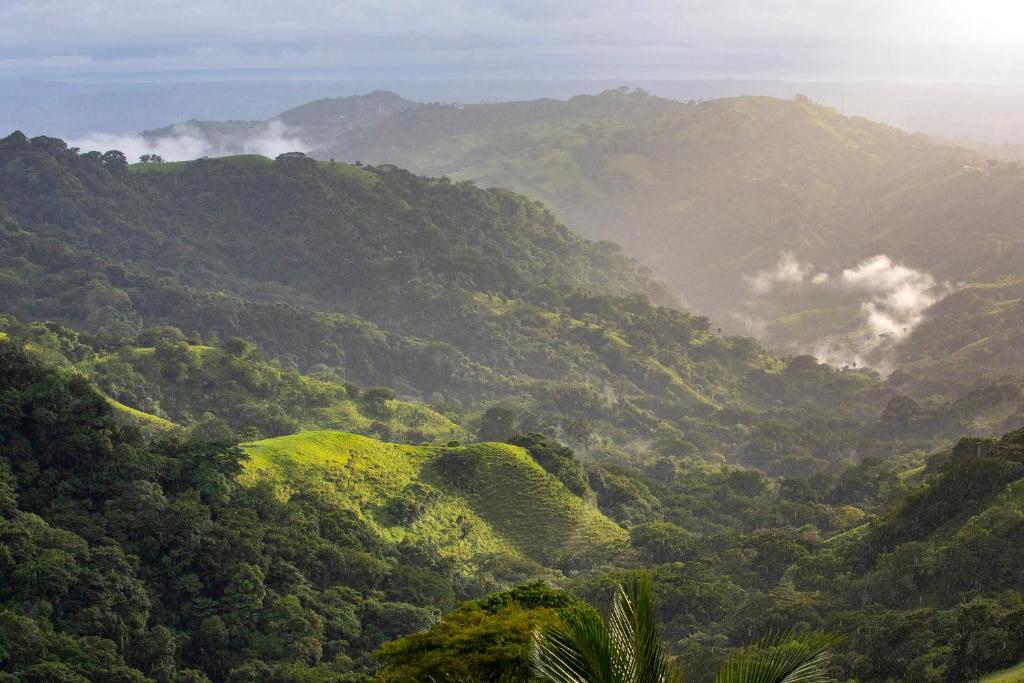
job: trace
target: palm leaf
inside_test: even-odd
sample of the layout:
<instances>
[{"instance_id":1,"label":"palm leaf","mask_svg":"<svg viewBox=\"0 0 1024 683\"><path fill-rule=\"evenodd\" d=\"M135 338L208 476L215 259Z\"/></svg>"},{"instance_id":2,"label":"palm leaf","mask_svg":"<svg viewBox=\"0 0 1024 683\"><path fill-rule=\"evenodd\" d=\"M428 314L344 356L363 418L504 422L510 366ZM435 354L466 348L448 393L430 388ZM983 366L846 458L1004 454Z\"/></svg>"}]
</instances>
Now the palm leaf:
<instances>
[{"instance_id":1,"label":"palm leaf","mask_svg":"<svg viewBox=\"0 0 1024 683\"><path fill-rule=\"evenodd\" d=\"M736 653L724 664L716 678L716 683L824 683L828 680L826 669L828 651L842 639L837 636L820 632L812 632L800 634L790 633L765 639L753 647L744 649Z\"/></svg>"},{"instance_id":2,"label":"palm leaf","mask_svg":"<svg viewBox=\"0 0 1024 683\"><path fill-rule=\"evenodd\" d=\"M616 678L615 665L616 656L610 633L601 619L595 613L573 614L563 617L557 626L544 626L534 633L533 665L536 675L553 683L618 683L622 679Z\"/></svg>"},{"instance_id":3,"label":"palm leaf","mask_svg":"<svg viewBox=\"0 0 1024 683\"><path fill-rule=\"evenodd\" d=\"M591 612L581 615L568 615L555 626L542 628L535 633L534 670L538 676L553 683L682 683L682 676L664 650L658 630L650 579L643 574L633 576L627 583L616 588L612 608L606 620L601 619Z\"/></svg>"}]
</instances>

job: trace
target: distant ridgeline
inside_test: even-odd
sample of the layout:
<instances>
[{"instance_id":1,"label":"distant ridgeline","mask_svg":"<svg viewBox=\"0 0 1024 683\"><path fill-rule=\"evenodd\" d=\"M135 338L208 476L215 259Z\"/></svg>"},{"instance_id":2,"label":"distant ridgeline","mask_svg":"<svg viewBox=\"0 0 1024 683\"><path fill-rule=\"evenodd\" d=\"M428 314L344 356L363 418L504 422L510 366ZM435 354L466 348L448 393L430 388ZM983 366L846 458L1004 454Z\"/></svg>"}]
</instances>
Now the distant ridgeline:
<instances>
[{"instance_id":1,"label":"distant ridgeline","mask_svg":"<svg viewBox=\"0 0 1024 683\"><path fill-rule=\"evenodd\" d=\"M802 98L740 97L684 103L623 89L569 99L465 105L418 104L388 93L316 101L274 117L316 158L395 164L419 173L509 188L545 202L559 218L586 237L616 241L647 265L696 311L709 314L726 327L762 333L774 348L828 352L826 342L850 346L846 353L831 352L836 359L866 355L860 347L877 347L880 332L899 339L914 332L915 318L880 330L865 325L864 305L885 305L882 280L867 289L847 287L838 275L864 260L881 254L952 287L1020 278L1024 252L1024 224L1019 220L1024 173L1020 164L1000 161L858 117L848 117ZM989 290L986 320L980 330L937 311L945 340L960 342L970 379L899 349L910 373L922 376L922 396L935 387L932 378L947 382L950 395L971 387L973 377L1021 373L1019 359L984 332L995 326L1020 331L1018 298ZM220 150L227 135L242 139L268 122L190 122L190 132ZM769 293L755 291L750 280L774 268L782 253L792 254L794 266ZM810 274L832 275L828 284L810 284ZM909 344L916 349L934 335L934 328ZM172 129L147 132L148 136L175 135Z\"/></svg>"}]
</instances>

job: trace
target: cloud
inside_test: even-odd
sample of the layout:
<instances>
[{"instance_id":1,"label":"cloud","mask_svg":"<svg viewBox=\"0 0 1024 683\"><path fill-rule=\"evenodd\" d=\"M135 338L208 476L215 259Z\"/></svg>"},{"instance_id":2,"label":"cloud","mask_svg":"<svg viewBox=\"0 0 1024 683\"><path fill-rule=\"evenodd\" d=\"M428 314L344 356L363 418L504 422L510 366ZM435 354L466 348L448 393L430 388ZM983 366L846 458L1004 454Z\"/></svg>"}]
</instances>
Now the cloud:
<instances>
[{"instance_id":1,"label":"cloud","mask_svg":"<svg viewBox=\"0 0 1024 683\"><path fill-rule=\"evenodd\" d=\"M761 336L772 331L758 310L771 310L781 294L798 294L803 306L816 291L833 305L858 305L860 313L855 327L841 332L821 331L821 336L806 349L821 360L834 365L870 366L884 373L892 369L896 344L908 337L924 319L927 309L952 291L951 284L937 281L932 275L897 262L885 254L874 255L836 274L816 270L811 263L801 261L791 252L783 251L774 268L760 271L746 279L752 294L748 310L733 316L749 333Z\"/></svg>"},{"instance_id":2,"label":"cloud","mask_svg":"<svg viewBox=\"0 0 1024 683\"><path fill-rule=\"evenodd\" d=\"M755 296L762 296L768 294L778 285L794 285L802 283L813 270L813 266L808 263L801 263L792 252L782 251L775 267L769 270L763 270L746 278L749 286Z\"/></svg>"},{"instance_id":3,"label":"cloud","mask_svg":"<svg viewBox=\"0 0 1024 683\"><path fill-rule=\"evenodd\" d=\"M870 330L878 336L888 336L898 341L908 336L924 317L924 311L950 292L949 283L939 284L932 275L895 262L888 255L880 254L863 261L853 268L845 269L837 280L839 287L868 295L869 299L861 304Z\"/></svg>"},{"instance_id":4,"label":"cloud","mask_svg":"<svg viewBox=\"0 0 1024 683\"><path fill-rule=\"evenodd\" d=\"M122 134L92 133L77 139L67 141L70 147L77 147L84 151L105 151L115 149L122 151L131 162L146 154L157 154L166 161L178 161L235 154L257 154L273 158L282 153L297 151L306 152L310 148L293 131L279 121L271 121L261 125L244 136L214 144L192 123L180 123L172 126L169 134L156 136L144 136L137 134Z\"/></svg>"}]
</instances>

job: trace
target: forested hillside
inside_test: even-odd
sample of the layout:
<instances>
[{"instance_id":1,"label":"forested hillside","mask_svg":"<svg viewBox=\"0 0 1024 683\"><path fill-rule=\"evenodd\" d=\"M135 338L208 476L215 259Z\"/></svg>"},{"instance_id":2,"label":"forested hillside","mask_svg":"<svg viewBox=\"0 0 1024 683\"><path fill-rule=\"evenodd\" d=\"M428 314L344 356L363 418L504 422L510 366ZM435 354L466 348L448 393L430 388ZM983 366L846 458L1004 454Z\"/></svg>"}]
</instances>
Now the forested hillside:
<instances>
[{"instance_id":1,"label":"forested hillside","mask_svg":"<svg viewBox=\"0 0 1024 683\"><path fill-rule=\"evenodd\" d=\"M268 355L304 373L330 371L365 386L383 385L452 409L489 405L511 411L516 421L504 430L547 431L587 450L622 456L625 443L652 454L701 450L735 456L764 409L777 405L812 417L828 399L832 419L862 419L880 414L891 393L872 373L779 362L747 338L721 336L708 321L650 301L667 299L662 286L610 244L587 242L556 222L543 207L512 193L417 177L392 167L371 168L316 162L301 156L241 157L176 164L127 165L118 153L78 155L56 140L13 135L0 144L0 205L3 211L3 291L6 311L22 319L60 320L93 334L102 349L155 344L138 336L149 327L172 325L198 345L237 336L254 342Z\"/></svg>"},{"instance_id":2,"label":"forested hillside","mask_svg":"<svg viewBox=\"0 0 1024 683\"><path fill-rule=\"evenodd\" d=\"M544 200L558 216L587 236L616 240L651 267L688 305L733 327L760 334L775 348L803 350L841 362L860 361L892 367L889 346L870 338L883 332L898 343L911 333L928 303L965 284L987 285L1019 276L1024 254L1024 224L1020 220L1024 173L1017 163L995 161L862 119L848 117L802 99L736 98L687 105L672 103L638 93L611 92L594 99L607 101L606 109L580 106L581 97L561 104L536 103L534 119L520 115L514 124L504 123L509 111L531 110L526 103L443 109L412 109L375 127L341 137L335 146L317 154L398 163L417 171L509 187ZM870 291L844 272L879 254L934 281L911 316L892 311L884 279ZM1019 372L1019 364L998 349L970 358L969 373L993 378ZM947 317L937 325L987 349L986 336ZM865 311L881 307L896 324L889 327L872 325ZM904 370L941 378L937 368L920 364ZM1022 332L1011 316L1000 325ZM782 270L782 255L791 257L789 270Z\"/></svg>"},{"instance_id":3,"label":"forested hillside","mask_svg":"<svg viewBox=\"0 0 1024 683\"><path fill-rule=\"evenodd\" d=\"M0 348L2 392L0 562L0 669L18 680L331 681L409 681L431 676L523 676L532 629L565 609L583 609L580 597L600 607L632 566L648 567L659 599L658 614L671 650L680 656L692 681L710 681L719 660L732 649L772 629L822 628L848 636L832 660L840 680L962 681L1012 665L1024 655L1016 645L1024 613L1017 550L1022 525L1020 431L998 440L965 439L949 452L866 459L836 475L778 478L692 456L665 457L643 469L581 462L568 450L538 434L510 437L511 444L401 446L338 431L310 431L233 446L239 437L211 415L188 430L123 407L89 386L90 338L52 324L9 324ZM533 583L487 597L491 591L540 577L578 596ZM231 362L237 368L264 368L250 355ZM190 386L183 378L167 378L162 386ZM237 357L234 340L223 351Z\"/></svg>"},{"instance_id":4,"label":"forested hillside","mask_svg":"<svg viewBox=\"0 0 1024 683\"><path fill-rule=\"evenodd\" d=\"M429 626L459 599L481 596L508 582L551 572L532 558L566 564L625 545L626 532L574 494L519 447L496 444L446 448L399 446L336 432L312 432L235 447L234 439L204 442L170 430L148 438L133 421L118 419L115 409L77 371L55 368L9 340L0 340L0 676L11 681L359 681L376 668L371 651L394 637ZM509 496L527 486L531 509L544 510L531 527L516 527ZM490 474L467 480L466 464L476 462ZM563 543L574 534L589 540L586 548ZM480 492L476 498L462 498L468 489ZM516 479L514 488L500 483L502 478ZM601 531L609 545L593 543Z\"/></svg>"},{"instance_id":5,"label":"forested hillside","mask_svg":"<svg viewBox=\"0 0 1024 683\"><path fill-rule=\"evenodd\" d=\"M681 311L654 277L609 243L586 241L561 224L541 205L514 193L416 176L396 168L318 162L298 154L131 165L119 152L79 154L58 140L12 135L0 142L0 490L0 628L9 647L0 651L0 671L20 682L53 679L194 681L391 681L525 676L532 629L566 611L606 605L613 587L639 566L651 572L666 642L694 682L711 681L720 659L770 630L816 628L847 635L832 661L840 681L951 680L1006 668L1024 655L962 635L971 623L985 623L984 638L1015 643L1023 607L1013 561L1020 432L1024 418L1023 383L1011 377L986 380L961 367L953 388L928 385L910 362L884 380L873 370L829 367L806 355L776 359L750 338L723 335L710 320ZM950 310L997 341L1016 292L1010 281ZM934 334L913 363L937 363L967 341Z\"/></svg>"},{"instance_id":6,"label":"forested hillside","mask_svg":"<svg viewBox=\"0 0 1024 683\"><path fill-rule=\"evenodd\" d=\"M1020 166L816 105L805 98L742 97L684 103L623 89L569 99L465 105L415 104L382 93L310 103L308 115L278 117L294 122L289 131L319 158L396 164L420 173L510 188L542 201L565 223L589 238L614 240L652 269L689 308L712 317L727 328L757 335L779 352L809 352L838 364L865 363L889 372L906 353L893 348L913 334L928 306L964 284L986 285L1020 276L1024 231L1019 220L1024 174ZM971 368L991 380L1018 370L1009 357L996 351ZM355 125L317 117L316 112L363 110L380 103L382 115ZM870 287L856 275L881 257L889 270ZM935 367L915 364L924 381L943 376ZM914 287L914 299L897 299L904 284ZM969 339L986 346L984 334ZM871 317L880 308L886 320Z\"/></svg>"},{"instance_id":7,"label":"forested hillside","mask_svg":"<svg viewBox=\"0 0 1024 683\"><path fill-rule=\"evenodd\" d=\"M1024 173L1012 163L1002 163L860 118L850 118L799 97L792 101L750 97L685 104L656 98L639 91L611 91L597 97L581 97L562 102L510 103L461 107L411 109L374 127L339 137L337 146L317 154L401 164L415 171L513 188L544 201L568 224L588 236L616 240L649 264L697 309L717 313L732 312L747 296L742 278L774 265L782 249L825 270L846 267L881 252L947 280L990 275L1020 258L1022 234L1016 215ZM971 249L957 248L969 235Z\"/></svg>"}]
</instances>

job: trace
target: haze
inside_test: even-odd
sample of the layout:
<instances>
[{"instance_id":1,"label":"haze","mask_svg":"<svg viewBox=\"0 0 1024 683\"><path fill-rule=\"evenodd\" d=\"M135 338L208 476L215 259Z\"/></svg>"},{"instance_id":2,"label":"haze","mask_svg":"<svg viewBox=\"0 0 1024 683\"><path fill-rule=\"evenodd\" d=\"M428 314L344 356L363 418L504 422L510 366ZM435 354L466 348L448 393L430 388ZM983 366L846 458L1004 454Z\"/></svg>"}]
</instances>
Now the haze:
<instances>
[{"instance_id":1,"label":"haze","mask_svg":"<svg viewBox=\"0 0 1024 683\"><path fill-rule=\"evenodd\" d=\"M274 74L291 77L332 76L495 77L705 78L1016 83L1024 79L1024 41L1018 39L1024 8L1012 0L961 0L941 2L922 0L837 0L833 2L782 0L645 2L568 0L564 2L443 0L428 3L392 0L370 3L309 0L286 3L263 0L240 2L92 0L9 0L0 7L0 72L9 77L100 77L193 78L219 74Z\"/></svg>"}]
</instances>

